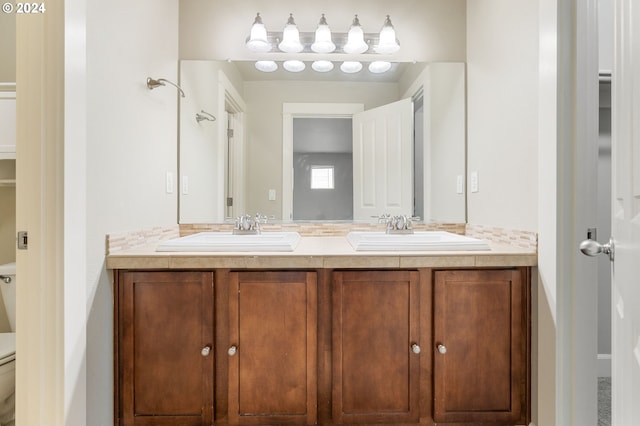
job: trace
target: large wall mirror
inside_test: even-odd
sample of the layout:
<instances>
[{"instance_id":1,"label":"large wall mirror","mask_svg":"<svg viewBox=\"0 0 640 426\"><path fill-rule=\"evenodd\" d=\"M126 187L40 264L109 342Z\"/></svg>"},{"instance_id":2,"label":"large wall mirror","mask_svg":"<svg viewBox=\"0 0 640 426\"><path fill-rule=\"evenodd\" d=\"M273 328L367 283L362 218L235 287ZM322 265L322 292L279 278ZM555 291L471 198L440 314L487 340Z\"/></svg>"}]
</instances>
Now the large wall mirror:
<instances>
[{"instance_id":1,"label":"large wall mirror","mask_svg":"<svg viewBox=\"0 0 640 426\"><path fill-rule=\"evenodd\" d=\"M217 223L241 214L258 212L279 220L372 220L370 216L385 213L415 214L427 221L465 222L465 106L466 0L427 1L421 0L345 0L310 3L293 0L258 2L251 0L181 0L179 4L180 26L180 84L187 96L180 99L179 161L179 223ZM301 73L283 72L281 63L292 55L276 51L254 54L244 44L258 12L268 32L280 33L291 13L301 33L313 34L323 13L333 33L346 34L356 14L365 33L376 34L390 15L401 50L386 56L347 54L342 50L320 55L336 65L333 71L322 73L309 69L319 55L310 51L294 55L306 63L307 69ZM365 66L378 57L393 62L391 71L373 76ZM352 75L343 74L338 67L344 60L361 60L366 68ZM258 72L253 64L258 59L273 59L281 65L276 72Z\"/></svg>"},{"instance_id":2,"label":"large wall mirror","mask_svg":"<svg viewBox=\"0 0 640 426\"><path fill-rule=\"evenodd\" d=\"M180 85L188 95L180 100L179 166L180 182L179 223L214 223L230 219L240 214L260 212L275 220L343 220L370 221L372 216L385 213L417 215L427 221L465 223L465 68L463 63L399 63L385 76L344 77L338 73L321 75L312 71L292 75L284 71L260 73L250 61L199 61L183 60L180 64Z\"/></svg>"}]
</instances>

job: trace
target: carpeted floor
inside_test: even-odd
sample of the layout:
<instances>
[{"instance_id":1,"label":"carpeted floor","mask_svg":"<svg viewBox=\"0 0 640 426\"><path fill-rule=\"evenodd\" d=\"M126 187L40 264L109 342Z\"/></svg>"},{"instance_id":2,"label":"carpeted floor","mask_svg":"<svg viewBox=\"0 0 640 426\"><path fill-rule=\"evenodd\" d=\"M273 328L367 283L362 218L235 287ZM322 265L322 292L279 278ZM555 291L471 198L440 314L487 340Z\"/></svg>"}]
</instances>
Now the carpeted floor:
<instances>
[{"instance_id":1,"label":"carpeted floor","mask_svg":"<svg viewBox=\"0 0 640 426\"><path fill-rule=\"evenodd\" d=\"M598 377L598 426L611 426L611 377Z\"/></svg>"}]
</instances>

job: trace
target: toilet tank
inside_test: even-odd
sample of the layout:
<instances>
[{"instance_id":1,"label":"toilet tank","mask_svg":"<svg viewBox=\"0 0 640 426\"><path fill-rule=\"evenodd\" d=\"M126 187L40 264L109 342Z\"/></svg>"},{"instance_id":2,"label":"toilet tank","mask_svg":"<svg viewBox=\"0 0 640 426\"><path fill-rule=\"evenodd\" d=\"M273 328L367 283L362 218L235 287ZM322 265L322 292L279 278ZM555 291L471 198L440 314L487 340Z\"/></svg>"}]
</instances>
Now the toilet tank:
<instances>
[{"instance_id":1,"label":"toilet tank","mask_svg":"<svg viewBox=\"0 0 640 426\"><path fill-rule=\"evenodd\" d=\"M4 277L4 279L0 279L0 290L10 326L12 332L15 332L16 314L16 265L14 261L13 263L7 263L9 264L0 265L0 277ZM6 282L9 278L10 282Z\"/></svg>"}]
</instances>

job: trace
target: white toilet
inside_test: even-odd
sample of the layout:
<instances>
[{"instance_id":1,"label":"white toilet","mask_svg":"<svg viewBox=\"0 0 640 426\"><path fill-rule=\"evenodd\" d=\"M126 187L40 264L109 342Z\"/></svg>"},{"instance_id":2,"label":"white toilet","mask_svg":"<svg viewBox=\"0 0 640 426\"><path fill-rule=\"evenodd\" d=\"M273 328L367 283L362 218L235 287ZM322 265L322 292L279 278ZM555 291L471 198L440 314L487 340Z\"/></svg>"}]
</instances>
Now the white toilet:
<instances>
[{"instance_id":1,"label":"white toilet","mask_svg":"<svg viewBox=\"0 0 640 426\"><path fill-rule=\"evenodd\" d=\"M14 424L15 410L15 351L16 347L15 338L16 304L16 267L15 263L8 263L10 264L0 265L0 288L10 326L11 332L4 333L0 333L0 425L5 425Z\"/></svg>"}]
</instances>

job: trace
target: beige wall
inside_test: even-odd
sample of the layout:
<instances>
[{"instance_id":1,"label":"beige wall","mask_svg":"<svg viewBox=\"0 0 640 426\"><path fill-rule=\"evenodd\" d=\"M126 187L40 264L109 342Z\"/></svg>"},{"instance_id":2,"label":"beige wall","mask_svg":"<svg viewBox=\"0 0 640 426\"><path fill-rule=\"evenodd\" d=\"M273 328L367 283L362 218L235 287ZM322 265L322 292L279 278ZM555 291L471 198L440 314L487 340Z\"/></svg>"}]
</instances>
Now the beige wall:
<instances>
[{"instance_id":1,"label":"beige wall","mask_svg":"<svg viewBox=\"0 0 640 426\"><path fill-rule=\"evenodd\" d=\"M312 84L301 82L267 81L269 82L245 82L244 93L248 116L245 151L247 155L245 183L247 190L246 211L270 215L281 218L282 210L282 103L363 103L367 110L399 99L399 88L397 83L316 82ZM277 189L276 201L268 201L268 189Z\"/></svg>"},{"instance_id":2,"label":"beige wall","mask_svg":"<svg viewBox=\"0 0 640 426\"><path fill-rule=\"evenodd\" d=\"M180 59L255 60L255 55L247 50L244 43L257 12L261 14L268 31L282 31L290 12L294 14L295 20L300 32L312 32L316 29L320 15L324 13L333 32L347 32L356 13L366 33L377 33L384 23L385 15L390 15L402 48L393 57L410 61L465 61L465 20L466 0L397 0L391 1L369 0L350 0L314 2L303 2L291 0L270 0L266 2L257 2L253 0L180 0Z\"/></svg>"},{"instance_id":3,"label":"beige wall","mask_svg":"<svg viewBox=\"0 0 640 426\"><path fill-rule=\"evenodd\" d=\"M0 82L16 82L16 77L16 14L0 13Z\"/></svg>"}]
</instances>

